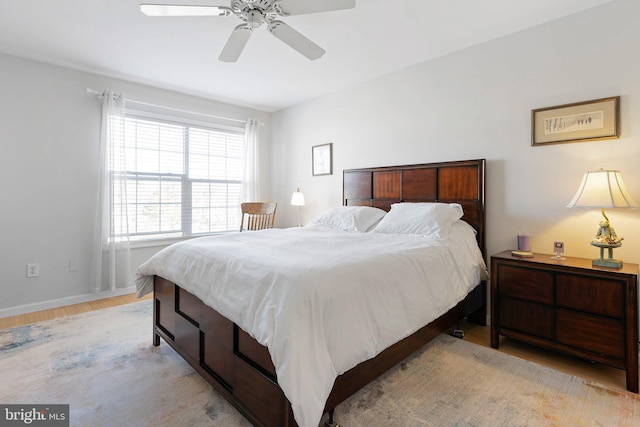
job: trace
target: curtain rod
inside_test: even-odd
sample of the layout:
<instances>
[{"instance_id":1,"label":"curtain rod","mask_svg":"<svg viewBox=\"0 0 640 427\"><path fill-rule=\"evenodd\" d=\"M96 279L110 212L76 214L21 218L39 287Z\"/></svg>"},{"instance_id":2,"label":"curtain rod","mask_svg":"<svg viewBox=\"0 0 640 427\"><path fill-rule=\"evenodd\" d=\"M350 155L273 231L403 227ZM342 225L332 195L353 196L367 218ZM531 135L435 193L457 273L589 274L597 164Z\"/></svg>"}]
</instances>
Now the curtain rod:
<instances>
[{"instance_id":1,"label":"curtain rod","mask_svg":"<svg viewBox=\"0 0 640 427\"><path fill-rule=\"evenodd\" d=\"M226 117L220 116L211 115L203 113L200 113L184 110L163 106L135 100L131 99L125 98L125 100L142 105L152 107L168 110L179 112L192 114L199 115L205 117L230 121L241 123L246 123L246 121L244 120ZM89 93L99 97L104 95L104 91L99 91L92 89L88 88L85 90ZM263 125L260 122L259 125Z\"/></svg>"}]
</instances>

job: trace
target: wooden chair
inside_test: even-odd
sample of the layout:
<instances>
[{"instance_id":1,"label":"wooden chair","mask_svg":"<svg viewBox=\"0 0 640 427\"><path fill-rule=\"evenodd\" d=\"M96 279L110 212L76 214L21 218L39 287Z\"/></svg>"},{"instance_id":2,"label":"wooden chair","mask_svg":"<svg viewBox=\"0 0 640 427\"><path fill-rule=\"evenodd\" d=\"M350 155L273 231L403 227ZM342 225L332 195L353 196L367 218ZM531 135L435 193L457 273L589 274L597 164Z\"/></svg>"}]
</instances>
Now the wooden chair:
<instances>
[{"instance_id":1,"label":"wooden chair","mask_svg":"<svg viewBox=\"0 0 640 427\"><path fill-rule=\"evenodd\" d=\"M240 231L247 230L259 230L273 227L277 205L277 203L271 202L247 202L241 204L242 215L241 220Z\"/></svg>"}]
</instances>

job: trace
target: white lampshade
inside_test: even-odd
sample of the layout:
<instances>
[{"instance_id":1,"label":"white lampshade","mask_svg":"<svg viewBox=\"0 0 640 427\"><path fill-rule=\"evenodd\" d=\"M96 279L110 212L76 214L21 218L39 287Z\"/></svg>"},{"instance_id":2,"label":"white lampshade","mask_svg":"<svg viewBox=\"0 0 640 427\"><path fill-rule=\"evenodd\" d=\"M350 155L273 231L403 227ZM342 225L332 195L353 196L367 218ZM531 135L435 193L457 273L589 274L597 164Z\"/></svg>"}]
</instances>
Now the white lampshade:
<instances>
[{"instance_id":1,"label":"white lampshade","mask_svg":"<svg viewBox=\"0 0 640 427\"><path fill-rule=\"evenodd\" d=\"M625 185L620 171L614 170L605 170L601 169L596 171L589 171L584 174L582 181L576 193L567 206L568 207L597 208L636 208L640 206L630 194Z\"/></svg>"},{"instance_id":2,"label":"white lampshade","mask_svg":"<svg viewBox=\"0 0 640 427\"><path fill-rule=\"evenodd\" d=\"M300 188L296 188L298 189L292 194L291 201L291 205L296 206L304 206L305 204L304 194L300 191Z\"/></svg>"}]
</instances>

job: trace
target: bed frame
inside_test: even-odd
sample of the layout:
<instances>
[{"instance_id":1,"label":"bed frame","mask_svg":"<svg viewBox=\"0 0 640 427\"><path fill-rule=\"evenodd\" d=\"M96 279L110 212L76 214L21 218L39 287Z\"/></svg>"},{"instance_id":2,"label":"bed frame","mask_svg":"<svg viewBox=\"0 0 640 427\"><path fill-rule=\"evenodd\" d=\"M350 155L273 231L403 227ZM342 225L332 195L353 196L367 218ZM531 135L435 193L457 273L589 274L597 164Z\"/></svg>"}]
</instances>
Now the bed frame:
<instances>
[{"instance_id":1,"label":"bed frame","mask_svg":"<svg viewBox=\"0 0 640 427\"><path fill-rule=\"evenodd\" d=\"M154 345L159 346L161 337L255 426L292 427L297 426L289 403L277 383L276 373L267 349L240 328L176 284L157 276L154 279ZM484 203L485 159L477 160L344 170L343 175L343 205L376 206L388 210L393 202L456 202L462 205L465 213L463 219L476 229L479 246L486 260L485 241L485 207ZM325 406L333 423L333 410L340 403L441 333L452 330L464 316L476 323L486 325L486 282L482 282L458 305L431 323L385 350L375 357L358 365L337 378Z\"/></svg>"}]
</instances>

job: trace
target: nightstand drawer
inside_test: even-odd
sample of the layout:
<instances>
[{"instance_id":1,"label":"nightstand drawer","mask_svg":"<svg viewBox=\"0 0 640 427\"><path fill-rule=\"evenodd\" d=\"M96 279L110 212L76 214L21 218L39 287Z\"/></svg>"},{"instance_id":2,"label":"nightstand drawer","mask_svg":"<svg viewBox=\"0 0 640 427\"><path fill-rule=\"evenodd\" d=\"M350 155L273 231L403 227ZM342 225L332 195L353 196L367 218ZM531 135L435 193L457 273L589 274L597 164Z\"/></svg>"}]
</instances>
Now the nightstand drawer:
<instances>
[{"instance_id":1,"label":"nightstand drawer","mask_svg":"<svg viewBox=\"0 0 640 427\"><path fill-rule=\"evenodd\" d=\"M547 271L537 269L517 267L508 265L500 265L497 273L500 287L499 291L501 295L511 296L526 300L549 304L553 304L553 274Z\"/></svg>"},{"instance_id":2,"label":"nightstand drawer","mask_svg":"<svg viewBox=\"0 0 640 427\"><path fill-rule=\"evenodd\" d=\"M500 297L499 309L500 327L517 331L522 332L544 338L553 339L553 307L505 297Z\"/></svg>"},{"instance_id":3,"label":"nightstand drawer","mask_svg":"<svg viewBox=\"0 0 640 427\"><path fill-rule=\"evenodd\" d=\"M620 319L624 319L625 298L624 291L624 282L613 280L565 274L558 274L556 277L556 304L559 306L611 317Z\"/></svg>"},{"instance_id":4,"label":"nightstand drawer","mask_svg":"<svg viewBox=\"0 0 640 427\"><path fill-rule=\"evenodd\" d=\"M557 319L556 340L561 343L573 346L599 354L609 356L623 360L625 356L625 346L624 323L620 321L578 313L562 309L558 309L556 313Z\"/></svg>"}]
</instances>

